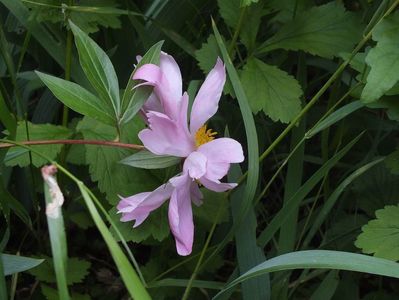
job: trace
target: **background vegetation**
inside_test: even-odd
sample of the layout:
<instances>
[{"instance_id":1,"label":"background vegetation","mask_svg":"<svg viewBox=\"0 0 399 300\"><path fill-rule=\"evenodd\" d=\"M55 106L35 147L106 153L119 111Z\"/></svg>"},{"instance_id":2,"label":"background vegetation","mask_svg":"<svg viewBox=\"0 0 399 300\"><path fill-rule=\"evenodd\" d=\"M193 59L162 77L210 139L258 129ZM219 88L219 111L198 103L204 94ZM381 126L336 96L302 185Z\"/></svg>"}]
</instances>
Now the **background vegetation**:
<instances>
[{"instance_id":1,"label":"background vegetation","mask_svg":"<svg viewBox=\"0 0 399 300\"><path fill-rule=\"evenodd\" d=\"M399 119L399 1L227 0L210 1L196 0L133 1L121 0L0 0L0 116L2 136L0 147L0 202L2 214L1 234L0 287L0 299L181 299L397 299L399 271L399 183L398 123ZM156 64L161 49L174 56L183 71L184 87L192 98L219 55L225 61L228 76L219 110L209 126L240 141L245 149L246 162L229 170L229 182L239 181L241 185L230 193L218 194L204 190L204 204L194 209L196 229L193 253L187 257L178 256L169 230L165 205L152 214L142 225L134 229L131 223L121 223L115 209L119 195L125 196L154 189L177 172L176 166L160 169L143 169L118 163L137 150L117 146L92 145L94 140L138 144L137 134L145 125L136 113L146 97L131 90L137 54ZM58 167L58 182L65 199L57 218L46 215L46 202L51 202L58 191L49 177L42 178L41 167L51 162ZM85 144L66 142L49 145L25 145L36 140L83 140ZM104 96L104 85L95 83L99 78L108 82L115 93L110 99ZM113 65L115 73L101 71Z\"/></svg>"}]
</instances>

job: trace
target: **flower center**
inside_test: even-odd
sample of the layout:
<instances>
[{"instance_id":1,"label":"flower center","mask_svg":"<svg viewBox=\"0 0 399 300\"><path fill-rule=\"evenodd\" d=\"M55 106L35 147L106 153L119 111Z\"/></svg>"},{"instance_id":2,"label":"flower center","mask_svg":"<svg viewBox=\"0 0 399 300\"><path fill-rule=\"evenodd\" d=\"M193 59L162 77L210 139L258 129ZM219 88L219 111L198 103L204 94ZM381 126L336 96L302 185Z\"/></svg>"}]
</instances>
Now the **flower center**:
<instances>
[{"instance_id":1,"label":"flower center","mask_svg":"<svg viewBox=\"0 0 399 300\"><path fill-rule=\"evenodd\" d=\"M207 129L207 125L204 125L198 129L195 135L195 139L196 147L198 147L215 139L215 137L214 136L218 133L211 130L213 129Z\"/></svg>"}]
</instances>

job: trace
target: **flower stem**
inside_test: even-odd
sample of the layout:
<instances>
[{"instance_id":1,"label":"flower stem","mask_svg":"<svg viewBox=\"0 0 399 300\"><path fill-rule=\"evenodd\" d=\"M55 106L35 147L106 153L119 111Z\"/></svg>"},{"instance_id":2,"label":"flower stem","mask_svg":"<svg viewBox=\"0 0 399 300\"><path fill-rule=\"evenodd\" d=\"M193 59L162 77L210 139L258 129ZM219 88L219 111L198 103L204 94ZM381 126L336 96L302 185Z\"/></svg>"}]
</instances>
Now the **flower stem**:
<instances>
[{"instance_id":1,"label":"flower stem","mask_svg":"<svg viewBox=\"0 0 399 300\"><path fill-rule=\"evenodd\" d=\"M123 148L127 148L137 150L143 150L144 146L140 145L109 141L93 140L70 140L66 139L68 140L46 140L24 141L19 141L19 144L26 145L41 145L64 144L80 144L93 145L106 146ZM8 143L0 143L0 148L8 148L13 147L19 145Z\"/></svg>"}]
</instances>

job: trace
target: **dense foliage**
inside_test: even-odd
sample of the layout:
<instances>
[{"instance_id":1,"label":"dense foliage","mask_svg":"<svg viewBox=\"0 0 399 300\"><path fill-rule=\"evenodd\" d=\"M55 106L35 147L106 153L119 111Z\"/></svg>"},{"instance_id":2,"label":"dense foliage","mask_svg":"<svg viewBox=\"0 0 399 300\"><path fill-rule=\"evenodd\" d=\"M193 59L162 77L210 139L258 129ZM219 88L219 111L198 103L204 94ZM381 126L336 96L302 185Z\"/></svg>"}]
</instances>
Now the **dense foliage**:
<instances>
[{"instance_id":1,"label":"dense foliage","mask_svg":"<svg viewBox=\"0 0 399 300\"><path fill-rule=\"evenodd\" d=\"M111 0L0 0L0 193L1 222L0 299L301 299L397 299L399 271L399 167L398 133L399 109L399 0L347 1L285 0L197 0L133 1ZM156 189L181 172L183 165L182 158L155 154L143 149L139 133L149 125L142 108L155 88L131 77L145 64L159 65L163 51L172 55L179 65L191 107L205 77L213 69L218 58L224 62L227 78L217 112L207 124L220 137L230 137L240 142L244 150L245 162L231 165L224 182L239 182L236 188L220 194L200 185L204 204L192 207L195 230L192 254L179 257L169 225L167 202L152 212L141 225L133 228L134 222L121 222L117 207L121 198Z\"/></svg>"}]
</instances>

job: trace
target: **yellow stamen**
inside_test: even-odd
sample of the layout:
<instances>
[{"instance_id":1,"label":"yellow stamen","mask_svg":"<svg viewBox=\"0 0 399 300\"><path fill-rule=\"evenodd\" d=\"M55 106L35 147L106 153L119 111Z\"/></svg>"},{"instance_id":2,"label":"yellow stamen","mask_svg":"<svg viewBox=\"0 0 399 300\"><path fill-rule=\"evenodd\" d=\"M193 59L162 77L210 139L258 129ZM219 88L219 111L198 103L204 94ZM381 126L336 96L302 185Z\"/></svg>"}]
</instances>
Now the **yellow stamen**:
<instances>
[{"instance_id":1,"label":"yellow stamen","mask_svg":"<svg viewBox=\"0 0 399 300\"><path fill-rule=\"evenodd\" d=\"M204 125L198 129L195 135L195 142L197 147L198 147L215 139L215 137L213 136L217 135L217 132L212 131L212 129L207 129L207 125Z\"/></svg>"}]
</instances>

